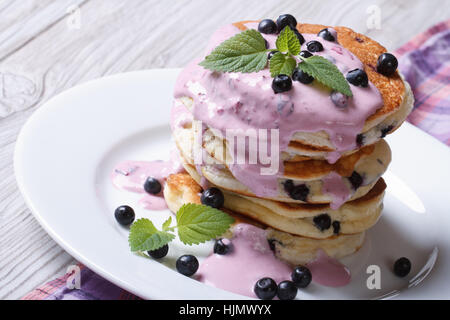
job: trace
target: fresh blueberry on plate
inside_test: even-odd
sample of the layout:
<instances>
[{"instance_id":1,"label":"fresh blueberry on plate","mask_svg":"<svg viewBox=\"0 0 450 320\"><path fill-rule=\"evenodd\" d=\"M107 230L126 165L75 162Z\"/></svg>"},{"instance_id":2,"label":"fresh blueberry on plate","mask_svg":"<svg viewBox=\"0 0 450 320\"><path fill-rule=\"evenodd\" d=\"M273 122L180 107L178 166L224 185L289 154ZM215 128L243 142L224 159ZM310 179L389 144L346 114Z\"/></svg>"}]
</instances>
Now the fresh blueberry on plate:
<instances>
[{"instance_id":1,"label":"fresh blueberry on plate","mask_svg":"<svg viewBox=\"0 0 450 320\"><path fill-rule=\"evenodd\" d=\"M394 273L399 277L404 277L408 275L411 269L411 263L409 259L405 257L402 257L395 261L394 266Z\"/></svg>"},{"instance_id":2,"label":"fresh blueberry on plate","mask_svg":"<svg viewBox=\"0 0 450 320\"><path fill-rule=\"evenodd\" d=\"M277 291L277 295L280 300L292 300L296 297L298 289L294 283L291 281L287 280L279 283L278 286Z\"/></svg>"},{"instance_id":3,"label":"fresh blueberry on plate","mask_svg":"<svg viewBox=\"0 0 450 320\"><path fill-rule=\"evenodd\" d=\"M299 288L305 288L310 284L312 279L312 275L310 271L307 267L303 266L298 266L296 267L295 267L291 275L291 278L294 284Z\"/></svg>"},{"instance_id":4,"label":"fresh blueberry on plate","mask_svg":"<svg viewBox=\"0 0 450 320\"><path fill-rule=\"evenodd\" d=\"M147 193L155 195L161 192L162 187L161 186L160 182L156 179L152 177L148 177L145 182L144 185L144 189Z\"/></svg>"},{"instance_id":5,"label":"fresh blueberry on plate","mask_svg":"<svg viewBox=\"0 0 450 320\"><path fill-rule=\"evenodd\" d=\"M135 212L130 206L124 205L118 207L115 211L115 217L118 223L124 226L127 226L134 222L135 216Z\"/></svg>"},{"instance_id":6,"label":"fresh blueberry on plate","mask_svg":"<svg viewBox=\"0 0 450 320\"><path fill-rule=\"evenodd\" d=\"M254 292L258 298L262 299L263 300L270 300L274 298L276 296L277 292L277 285L275 281L272 279L267 277L261 279L257 281L254 287Z\"/></svg>"},{"instance_id":7,"label":"fresh blueberry on plate","mask_svg":"<svg viewBox=\"0 0 450 320\"><path fill-rule=\"evenodd\" d=\"M197 272L199 265L199 263L196 257L192 255L182 255L177 259L176 264L176 268L178 272L186 276L191 276Z\"/></svg>"},{"instance_id":8,"label":"fresh blueberry on plate","mask_svg":"<svg viewBox=\"0 0 450 320\"><path fill-rule=\"evenodd\" d=\"M160 259L164 257L168 254L169 247L168 244L165 245L155 250L152 250L147 252L149 255L150 256L155 259Z\"/></svg>"}]
</instances>

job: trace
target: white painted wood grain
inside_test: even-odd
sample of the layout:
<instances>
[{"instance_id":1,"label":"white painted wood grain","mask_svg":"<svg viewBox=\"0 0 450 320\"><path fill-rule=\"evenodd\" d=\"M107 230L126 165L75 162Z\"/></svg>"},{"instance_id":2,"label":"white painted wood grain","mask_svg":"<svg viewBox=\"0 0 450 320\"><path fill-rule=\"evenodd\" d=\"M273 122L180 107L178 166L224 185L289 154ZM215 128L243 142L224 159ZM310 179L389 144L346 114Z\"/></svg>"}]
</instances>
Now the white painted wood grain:
<instances>
[{"instance_id":1,"label":"white painted wood grain","mask_svg":"<svg viewBox=\"0 0 450 320\"><path fill-rule=\"evenodd\" d=\"M409 40L414 35L443 20L450 18L450 1L446 0L385 0L363 1L313 0L309 1L289 0L285 1L241 0L53 0L0 0L0 299L17 299L42 283L64 273L67 266L76 262L50 238L32 217L17 188L14 178L12 160L14 146L19 130L31 113L53 96L77 84L106 75L140 69L168 67L181 67L200 54L213 30L225 24L240 20L267 17L275 18L281 13L293 13L299 21L329 25L345 25L370 36L392 50ZM367 25L368 9L374 5L381 10L381 29L369 29ZM73 17L67 10L74 5L79 6L81 15L80 28L74 28Z\"/></svg>"}]
</instances>

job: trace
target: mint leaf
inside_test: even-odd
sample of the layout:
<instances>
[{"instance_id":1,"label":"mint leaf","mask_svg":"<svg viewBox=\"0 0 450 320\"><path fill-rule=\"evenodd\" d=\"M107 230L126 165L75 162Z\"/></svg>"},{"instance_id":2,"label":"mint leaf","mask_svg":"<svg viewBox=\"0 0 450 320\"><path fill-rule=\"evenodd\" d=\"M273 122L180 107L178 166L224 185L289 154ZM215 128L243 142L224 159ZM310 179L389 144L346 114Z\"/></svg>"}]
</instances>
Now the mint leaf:
<instances>
[{"instance_id":1,"label":"mint leaf","mask_svg":"<svg viewBox=\"0 0 450 320\"><path fill-rule=\"evenodd\" d=\"M160 248L174 239L175 235L164 231L160 231L156 229L152 222L148 219L143 218L138 220L134 222L130 229L129 237L128 239L130 247L132 252L139 251L148 251L155 250Z\"/></svg>"},{"instance_id":2,"label":"mint leaf","mask_svg":"<svg viewBox=\"0 0 450 320\"><path fill-rule=\"evenodd\" d=\"M249 29L242 32L223 42L217 47L201 62L198 64L209 70L225 72L241 72L246 73L257 72L263 69L267 63L267 53L265 40L259 32L253 29Z\"/></svg>"},{"instance_id":3,"label":"mint leaf","mask_svg":"<svg viewBox=\"0 0 450 320\"><path fill-rule=\"evenodd\" d=\"M307 58L300 57L303 61L298 64L298 68L315 78L315 79L328 87L341 93L352 98L353 94L347 81L343 75L335 65L326 59L320 56L314 55L314 56Z\"/></svg>"},{"instance_id":4,"label":"mint leaf","mask_svg":"<svg viewBox=\"0 0 450 320\"><path fill-rule=\"evenodd\" d=\"M276 52L272 57L269 61L270 61L270 67L271 77L275 77L280 74L284 74L290 76L291 76L295 68L297 63L295 59L287 55L280 53L282 52Z\"/></svg>"},{"instance_id":5,"label":"mint leaf","mask_svg":"<svg viewBox=\"0 0 450 320\"><path fill-rule=\"evenodd\" d=\"M171 229L170 226L172 221L172 217L170 215L169 218L163 223L162 227L163 231L167 231Z\"/></svg>"},{"instance_id":6,"label":"mint leaf","mask_svg":"<svg viewBox=\"0 0 450 320\"><path fill-rule=\"evenodd\" d=\"M202 243L221 235L226 232L234 221L234 219L222 211L208 206L189 203L182 206L178 211L176 216L177 220L178 236L182 242L189 245Z\"/></svg>"},{"instance_id":7,"label":"mint leaf","mask_svg":"<svg viewBox=\"0 0 450 320\"><path fill-rule=\"evenodd\" d=\"M294 32L291 28L287 26L282 30L277 38L276 42L276 46L279 51L282 52L286 52L290 54L295 56L299 54L301 49L301 46L299 40Z\"/></svg>"}]
</instances>

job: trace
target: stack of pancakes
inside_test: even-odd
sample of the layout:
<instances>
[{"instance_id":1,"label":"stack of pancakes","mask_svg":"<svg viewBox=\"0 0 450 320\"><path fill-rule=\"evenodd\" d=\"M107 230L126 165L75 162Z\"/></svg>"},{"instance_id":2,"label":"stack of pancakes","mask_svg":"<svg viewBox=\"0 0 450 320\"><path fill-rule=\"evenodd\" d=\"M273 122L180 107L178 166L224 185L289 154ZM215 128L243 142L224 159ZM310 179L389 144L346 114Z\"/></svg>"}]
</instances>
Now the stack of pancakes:
<instances>
[{"instance_id":1,"label":"stack of pancakes","mask_svg":"<svg viewBox=\"0 0 450 320\"><path fill-rule=\"evenodd\" d=\"M234 156L228 148L229 142L213 128L204 125L200 127L196 126L194 116L195 100L189 96L177 97L172 114L172 133L187 173L173 175L168 178L164 193L169 208L175 213L183 203L200 203L202 188L217 187L223 191L225 199L224 210L234 215L239 222L251 223L266 229L267 238L279 258L292 264L305 264L315 257L317 249L321 248L331 257L340 258L353 253L361 247L364 239L365 231L376 223L381 214L386 185L381 176L387 168L391 160L390 148L383 138L400 126L412 108L413 98L409 86L398 74L388 77L378 74L374 69L378 56L387 50L376 42L347 28L336 27L339 43L357 57L363 63L370 82L380 91L384 105L367 119L361 132L355 138L357 147L340 153L340 158L332 164L329 157L337 151L326 131L308 132L299 129L292 137L288 147L280 153L280 158L283 163L283 172L278 177L278 190L276 195L258 196L234 176L227 160ZM332 205L336 198L325 189L325 180L332 175L337 176L348 191L340 206ZM318 25L298 24L298 30L302 33L316 33L327 27ZM199 146L203 161L199 164L195 159ZM244 23L237 23L237 28L244 29Z\"/></svg>"}]
</instances>

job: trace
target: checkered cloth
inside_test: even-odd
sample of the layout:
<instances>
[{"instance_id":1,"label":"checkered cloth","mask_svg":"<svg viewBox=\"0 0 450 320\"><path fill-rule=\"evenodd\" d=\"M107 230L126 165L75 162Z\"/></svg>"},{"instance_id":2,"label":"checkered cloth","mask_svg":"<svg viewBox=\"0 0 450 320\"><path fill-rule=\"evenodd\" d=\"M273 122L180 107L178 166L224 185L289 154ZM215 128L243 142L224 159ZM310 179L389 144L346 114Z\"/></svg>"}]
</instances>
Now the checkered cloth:
<instances>
[{"instance_id":1,"label":"checkered cloth","mask_svg":"<svg viewBox=\"0 0 450 320\"><path fill-rule=\"evenodd\" d=\"M395 53L399 60L399 68L411 86L414 94L415 100L414 110L408 118L408 121L430 134L444 143L450 146L450 20L449 20L436 25L425 32L419 35L398 49Z\"/></svg>"},{"instance_id":2,"label":"checkered cloth","mask_svg":"<svg viewBox=\"0 0 450 320\"><path fill-rule=\"evenodd\" d=\"M408 121L432 135L444 143L450 146L450 19L437 25L417 36L394 52L399 60L399 68L411 86L416 100L413 112L409 116ZM110 300L114 299L125 300L141 299L118 287L97 275L83 265L79 265L81 273L81 289L68 289L67 283L72 274L68 274L49 282L27 294L23 299L28 300L34 299L43 300L77 299L90 300Z\"/></svg>"}]
</instances>

